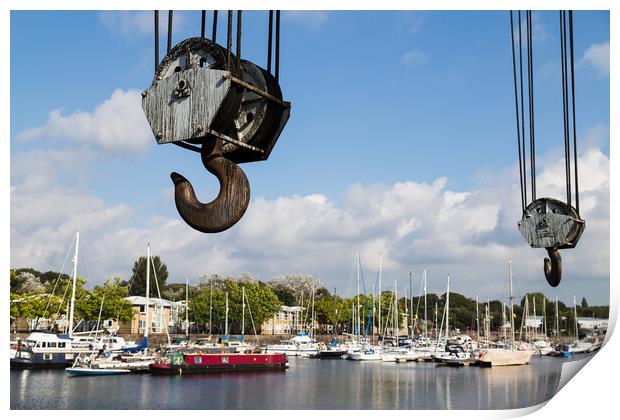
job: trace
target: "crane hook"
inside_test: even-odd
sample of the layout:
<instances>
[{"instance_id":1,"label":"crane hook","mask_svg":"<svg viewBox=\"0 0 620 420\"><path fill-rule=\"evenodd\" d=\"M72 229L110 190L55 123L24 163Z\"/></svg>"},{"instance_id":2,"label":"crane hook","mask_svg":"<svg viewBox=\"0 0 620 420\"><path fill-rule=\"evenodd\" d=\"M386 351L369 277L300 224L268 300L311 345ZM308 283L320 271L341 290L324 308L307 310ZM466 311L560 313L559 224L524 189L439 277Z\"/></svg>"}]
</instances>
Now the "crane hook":
<instances>
[{"instance_id":1,"label":"crane hook","mask_svg":"<svg viewBox=\"0 0 620 420\"><path fill-rule=\"evenodd\" d=\"M549 256L544 258L544 270L545 276L550 286L554 287L558 286L561 280L562 276L562 259L560 253L556 247L550 247L546 249Z\"/></svg>"},{"instance_id":2,"label":"crane hook","mask_svg":"<svg viewBox=\"0 0 620 420\"><path fill-rule=\"evenodd\" d=\"M222 156L221 139L211 138L202 143L201 156L203 164L208 171L217 176L220 183L220 190L218 196L209 203L203 203L198 200L191 184L186 178L173 171L170 176L175 186L175 201L178 212L185 222L193 228L204 233L215 233L223 231L229 228L239 221L248 207L250 195L250 189L248 180L245 174L239 166L230 160Z\"/></svg>"}]
</instances>

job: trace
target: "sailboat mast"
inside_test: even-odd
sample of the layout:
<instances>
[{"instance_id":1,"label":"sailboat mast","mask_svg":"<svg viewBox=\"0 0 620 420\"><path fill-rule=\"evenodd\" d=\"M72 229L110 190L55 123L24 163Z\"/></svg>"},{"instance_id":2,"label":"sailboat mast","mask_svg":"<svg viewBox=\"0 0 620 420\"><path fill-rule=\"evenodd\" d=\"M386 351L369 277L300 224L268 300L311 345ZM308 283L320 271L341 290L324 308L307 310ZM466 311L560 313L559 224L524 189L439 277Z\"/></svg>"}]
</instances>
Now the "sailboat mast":
<instances>
[{"instance_id":1,"label":"sailboat mast","mask_svg":"<svg viewBox=\"0 0 620 420\"><path fill-rule=\"evenodd\" d=\"M214 280L210 279L210 296L209 321L209 333L211 336L212 332L212 319L213 303L213 299L212 301L213 295L213 281Z\"/></svg>"},{"instance_id":2,"label":"sailboat mast","mask_svg":"<svg viewBox=\"0 0 620 420\"><path fill-rule=\"evenodd\" d=\"M372 312L371 333L371 342L373 342L374 344L375 328L375 301L376 285L373 285L372 302Z\"/></svg>"},{"instance_id":3,"label":"sailboat mast","mask_svg":"<svg viewBox=\"0 0 620 420\"><path fill-rule=\"evenodd\" d=\"M405 300L405 304L406 308L410 307L410 311L408 308L407 311L409 315L410 313L411 334L411 338L413 338L415 334L415 327L417 324L417 320L414 316L413 305L413 297L412 278L412 274L413 273L409 272L409 300L408 302L406 298ZM409 305L406 304L409 303Z\"/></svg>"},{"instance_id":4,"label":"sailboat mast","mask_svg":"<svg viewBox=\"0 0 620 420\"><path fill-rule=\"evenodd\" d=\"M378 321L379 329L378 327L379 335L381 335L382 317L382 309L381 305L382 305L381 299L382 295L382 254L379 254L379 292L378 297L379 295L378 310Z\"/></svg>"},{"instance_id":5,"label":"sailboat mast","mask_svg":"<svg viewBox=\"0 0 620 420\"><path fill-rule=\"evenodd\" d=\"M535 321L536 322L534 328L534 338L535 340L538 335L538 323L536 309L536 304L535 295L533 295L533 313Z\"/></svg>"},{"instance_id":6,"label":"sailboat mast","mask_svg":"<svg viewBox=\"0 0 620 420\"><path fill-rule=\"evenodd\" d=\"M480 312L478 308L478 295L476 295L476 331L478 335L478 341L480 341Z\"/></svg>"},{"instance_id":7,"label":"sailboat mast","mask_svg":"<svg viewBox=\"0 0 620 420\"><path fill-rule=\"evenodd\" d=\"M145 322L144 337L148 337L150 323L149 325L149 310L150 280L150 244L147 244L146 272L146 288L145 297L146 301L145 310L146 311L145 318Z\"/></svg>"},{"instance_id":8,"label":"sailboat mast","mask_svg":"<svg viewBox=\"0 0 620 420\"><path fill-rule=\"evenodd\" d=\"M507 335L506 326L506 306L504 302L502 302L502 320L504 336L504 340L506 340Z\"/></svg>"},{"instance_id":9,"label":"sailboat mast","mask_svg":"<svg viewBox=\"0 0 620 420\"><path fill-rule=\"evenodd\" d=\"M228 292L226 292L225 297L225 335L224 333L225 338L228 338L228 317L229 309Z\"/></svg>"},{"instance_id":10,"label":"sailboat mast","mask_svg":"<svg viewBox=\"0 0 620 420\"><path fill-rule=\"evenodd\" d=\"M435 308L434 326L435 326L435 337L438 341L438 332L437 328L438 316L438 301L436 301Z\"/></svg>"},{"instance_id":11,"label":"sailboat mast","mask_svg":"<svg viewBox=\"0 0 620 420\"><path fill-rule=\"evenodd\" d=\"M72 295L70 304L69 319L69 325L68 330L69 338L73 336L74 307L75 301L76 288L77 278L78 251L79 245L79 229L76 232L76 244L75 251L73 259L73 264L72 287Z\"/></svg>"},{"instance_id":12,"label":"sailboat mast","mask_svg":"<svg viewBox=\"0 0 620 420\"><path fill-rule=\"evenodd\" d=\"M560 334L559 327L559 309L558 298L556 295L555 308L555 327L556 337L556 341L559 341Z\"/></svg>"},{"instance_id":13,"label":"sailboat mast","mask_svg":"<svg viewBox=\"0 0 620 420\"><path fill-rule=\"evenodd\" d=\"M427 278L426 267L423 274L424 278L423 277L424 285L424 338L427 338L428 334L428 328L427 307Z\"/></svg>"},{"instance_id":14,"label":"sailboat mast","mask_svg":"<svg viewBox=\"0 0 620 420\"><path fill-rule=\"evenodd\" d=\"M245 289L243 285L242 287L242 317L241 334L244 335L244 325L245 307Z\"/></svg>"},{"instance_id":15,"label":"sailboat mast","mask_svg":"<svg viewBox=\"0 0 620 420\"><path fill-rule=\"evenodd\" d=\"M543 320L543 332L546 340L547 336L546 309L546 299L547 298L543 297L542 308L542 312L543 312L542 316Z\"/></svg>"},{"instance_id":16,"label":"sailboat mast","mask_svg":"<svg viewBox=\"0 0 620 420\"><path fill-rule=\"evenodd\" d=\"M409 313L409 311L407 287L405 287L404 290L405 311L405 327L407 337L409 338L409 329L413 330L414 326L412 321L410 324Z\"/></svg>"},{"instance_id":17,"label":"sailboat mast","mask_svg":"<svg viewBox=\"0 0 620 420\"><path fill-rule=\"evenodd\" d=\"M357 306L356 310L357 322L356 334L359 338L361 328L360 327L361 323L360 314L360 252L358 249L357 254L357 268L356 272L357 286Z\"/></svg>"},{"instance_id":18,"label":"sailboat mast","mask_svg":"<svg viewBox=\"0 0 620 420\"><path fill-rule=\"evenodd\" d=\"M573 300L574 304L574 308L575 326L575 340L578 341L578 329L577 314L576 297L574 296Z\"/></svg>"},{"instance_id":19,"label":"sailboat mast","mask_svg":"<svg viewBox=\"0 0 620 420\"><path fill-rule=\"evenodd\" d=\"M186 301L185 320L185 331L186 337L189 337L189 323L188 319L189 305L188 291L189 291L188 281L188 277L186 277Z\"/></svg>"},{"instance_id":20,"label":"sailboat mast","mask_svg":"<svg viewBox=\"0 0 620 420\"><path fill-rule=\"evenodd\" d=\"M103 306L105 298L105 293L102 297L102 299L98 316L95 333L95 340L97 337L100 324L100 321L102 313Z\"/></svg>"},{"instance_id":21,"label":"sailboat mast","mask_svg":"<svg viewBox=\"0 0 620 420\"><path fill-rule=\"evenodd\" d=\"M446 301L446 341L449 337L449 307L450 287L450 274L448 274L447 288Z\"/></svg>"},{"instance_id":22,"label":"sailboat mast","mask_svg":"<svg viewBox=\"0 0 620 420\"><path fill-rule=\"evenodd\" d=\"M312 310L311 316L311 320L310 335L313 339L315 333L314 329L315 325L315 297L316 285L315 285L312 291L312 297L311 312Z\"/></svg>"},{"instance_id":23,"label":"sailboat mast","mask_svg":"<svg viewBox=\"0 0 620 420\"><path fill-rule=\"evenodd\" d=\"M514 316L514 311L513 307L514 305L513 300L513 296L512 273L512 263L510 258L509 261L509 292L510 310L511 332L511 340L513 345L514 345L515 339Z\"/></svg>"},{"instance_id":24,"label":"sailboat mast","mask_svg":"<svg viewBox=\"0 0 620 420\"><path fill-rule=\"evenodd\" d=\"M398 315L398 308L397 287L397 280L395 280L394 291L394 324L393 322L394 330L394 334L396 338L397 342L397 346L398 344L398 332L399 328Z\"/></svg>"}]
</instances>

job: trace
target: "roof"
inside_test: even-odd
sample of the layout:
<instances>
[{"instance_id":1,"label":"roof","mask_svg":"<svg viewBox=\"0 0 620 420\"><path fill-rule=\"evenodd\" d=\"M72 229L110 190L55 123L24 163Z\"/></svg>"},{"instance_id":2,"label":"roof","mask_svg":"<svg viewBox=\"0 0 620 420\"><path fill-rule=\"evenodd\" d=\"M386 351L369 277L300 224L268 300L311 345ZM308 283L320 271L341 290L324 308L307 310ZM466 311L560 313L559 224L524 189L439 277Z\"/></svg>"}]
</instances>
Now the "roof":
<instances>
[{"instance_id":1,"label":"roof","mask_svg":"<svg viewBox=\"0 0 620 420\"><path fill-rule=\"evenodd\" d=\"M305 310L306 309L300 306L287 306L283 305L280 310L284 312L300 312L303 310Z\"/></svg>"},{"instance_id":2,"label":"roof","mask_svg":"<svg viewBox=\"0 0 620 420\"><path fill-rule=\"evenodd\" d=\"M169 300L150 297L149 300L149 306L157 305L161 305L165 307L181 306L179 303L170 301ZM124 298L129 301L130 301L132 305L146 305L146 298L143 296L132 296Z\"/></svg>"}]
</instances>

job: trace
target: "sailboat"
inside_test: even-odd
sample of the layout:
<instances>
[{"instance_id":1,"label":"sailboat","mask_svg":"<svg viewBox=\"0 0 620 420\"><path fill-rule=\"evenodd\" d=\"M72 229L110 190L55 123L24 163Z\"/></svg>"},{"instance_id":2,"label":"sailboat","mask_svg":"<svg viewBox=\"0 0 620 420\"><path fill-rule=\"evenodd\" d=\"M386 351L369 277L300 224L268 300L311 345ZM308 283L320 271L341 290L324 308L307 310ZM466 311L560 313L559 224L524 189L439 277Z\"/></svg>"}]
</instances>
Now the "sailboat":
<instances>
[{"instance_id":1,"label":"sailboat","mask_svg":"<svg viewBox=\"0 0 620 420\"><path fill-rule=\"evenodd\" d=\"M75 294L76 288L79 242L79 229L76 233L75 248L73 260L72 287L72 293L69 312L69 321L68 334L55 334L47 332L34 331L23 341L18 342L14 357L10 359L10 366L13 368L64 368L72 365L79 353L84 352L94 353L88 347L84 348L73 341Z\"/></svg>"},{"instance_id":2,"label":"sailboat","mask_svg":"<svg viewBox=\"0 0 620 420\"><path fill-rule=\"evenodd\" d=\"M514 319L512 277L512 263L510 258L509 261L509 273L510 307L511 329L511 344L509 348L490 348L480 351L478 361L481 366L493 367L498 366L525 365L529 363L534 352L532 350L526 349L515 348L514 329Z\"/></svg>"},{"instance_id":3,"label":"sailboat","mask_svg":"<svg viewBox=\"0 0 620 420\"><path fill-rule=\"evenodd\" d=\"M354 331L356 334L356 343L357 345L347 352L347 356L350 360L359 361L382 361L382 349L378 346L374 346L368 342L368 338L365 330L362 336L361 309L360 298L361 262L360 253L358 250L357 255L356 277L357 287L357 302L354 314L356 314L356 318L354 317L356 327Z\"/></svg>"},{"instance_id":4,"label":"sailboat","mask_svg":"<svg viewBox=\"0 0 620 420\"><path fill-rule=\"evenodd\" d=\"M72 366L66 369L66 373L75 376L95 375L99 376L104 375L125 374L134 371L140 371L145 372L149 370L149 365L155 362L155 356L148 353L148 336L150 328L150 274L151 268L155 268L151 259L150 252L150 243L147 247L146 269L145 318L144 336L140 344L136 346L126 347L119 350L122 352L103 352L98 355L90 354L85 355L81 354L76 358ZM158 292L159 288L157 284Z\"/></svg>"}]
</instances>

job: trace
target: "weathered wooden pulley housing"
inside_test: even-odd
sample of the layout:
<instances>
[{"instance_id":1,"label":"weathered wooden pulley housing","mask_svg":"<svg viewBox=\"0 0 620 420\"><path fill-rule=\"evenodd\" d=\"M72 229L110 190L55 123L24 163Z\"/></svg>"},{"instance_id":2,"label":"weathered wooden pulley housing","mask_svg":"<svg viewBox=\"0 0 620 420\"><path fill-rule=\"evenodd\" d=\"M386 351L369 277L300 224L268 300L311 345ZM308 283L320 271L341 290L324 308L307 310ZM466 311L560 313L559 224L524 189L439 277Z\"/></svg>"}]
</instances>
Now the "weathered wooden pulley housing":
<instances>
[{"instance_id":1,"label":"weathered wooden pulley housing","mask_svg":"<svg viewBox=\"0 0 620 420\"><path fill-rule=\"evenodd\" d=\"M555 199L549 198L539 198L533 202L526 208L522 218L518 225L519 230L532 248L550 248L561 249L574 248L579 240L585 228L585 221L581 219L574 208L565 203Z\"/></svg>"},{"instance_id":2,"label":"weathered wooden pulley housing","mask_svg":"<svg viewBox=\"0 0 620 420\"><path fill-rule=\"evenodd\" d=\"M158 62L158 42L159 14L155 11L155 75L150 87L142 93L142 104L144 112L158 144L173 144L199 153L206 169L218 177L220 184L220 191L216 199L209 203L200 202L188 180L176 172L170 174L175 187L175 203L182 218L193 228L206 233L220 232L231 227L242 217L249 203L250 189L248 179L237 163L267 160L290 115L290 103L282 100L282 93L277 80L279 65L279 11L276 15L276 33L275 78L270 72L247 60L242 60L231 51L232 12L228 13L228 44L226 48L204 37L204 11L202 36L186 39L171 48L172 11L168 14L168 52L162 61ZM241 12L237 14L237 53L240 54L241 28ZM270 11L268 69L271 65L272 15ZM218 13L214 12L214 40Z\"/></svg>"},{"instance_id":3,"label":"weathered wooden pulley housing","mask_svg":"<svg viewBox=\"0 0 620 420\"><path fill-rule=\"evenodd\" d=\"M178 44L166 55L157 69L151 86L143 93L142 106L158 144L163 144L184 141L191 143L202 143L204 137L212 131L219 132L227 128L239 112L242 96L242 90L231 83L229 75L241 77L241 71L236 65L236 60L227 60L225 49L206 39L197 37L185 40Z\"/></svg>"}]
</instances>

